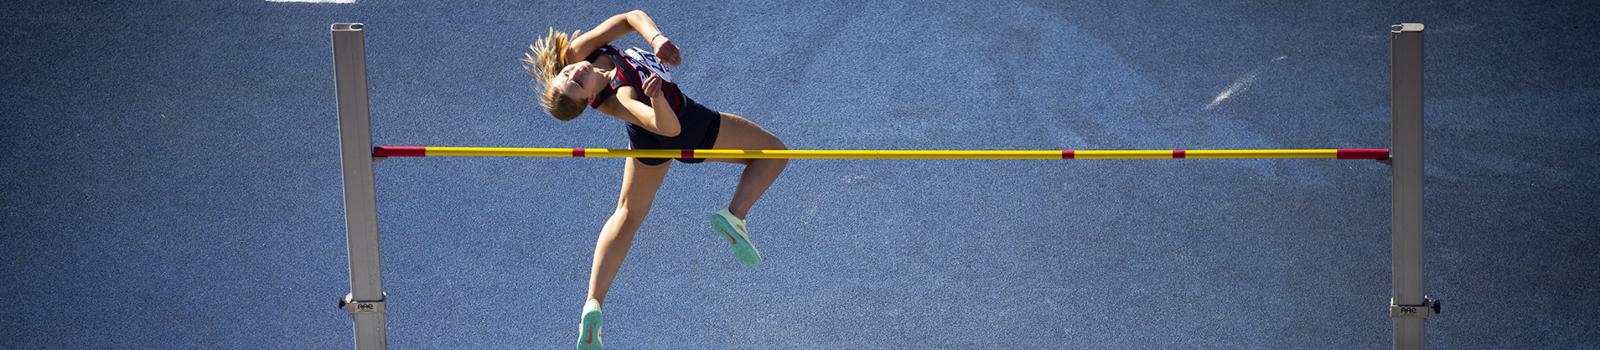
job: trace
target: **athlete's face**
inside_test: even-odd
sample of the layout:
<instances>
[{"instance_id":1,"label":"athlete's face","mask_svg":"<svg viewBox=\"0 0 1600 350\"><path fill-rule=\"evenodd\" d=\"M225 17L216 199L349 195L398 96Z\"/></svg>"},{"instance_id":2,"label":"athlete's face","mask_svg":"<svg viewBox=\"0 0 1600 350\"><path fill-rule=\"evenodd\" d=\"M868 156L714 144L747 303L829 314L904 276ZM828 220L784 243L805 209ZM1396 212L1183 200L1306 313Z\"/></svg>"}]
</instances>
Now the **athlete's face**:
<instances>
[{"instance_id":1,"label":"athlete's face","mask_svg":"<svg viewBox=\"0 0 1600 350\"><path fill-rule=\"evenodd\" d=\"M586 60L565 66L562 71L550 82L568 97L586 103L603 89L608 79L602 73Z\"/></svg>"}]
</instances>

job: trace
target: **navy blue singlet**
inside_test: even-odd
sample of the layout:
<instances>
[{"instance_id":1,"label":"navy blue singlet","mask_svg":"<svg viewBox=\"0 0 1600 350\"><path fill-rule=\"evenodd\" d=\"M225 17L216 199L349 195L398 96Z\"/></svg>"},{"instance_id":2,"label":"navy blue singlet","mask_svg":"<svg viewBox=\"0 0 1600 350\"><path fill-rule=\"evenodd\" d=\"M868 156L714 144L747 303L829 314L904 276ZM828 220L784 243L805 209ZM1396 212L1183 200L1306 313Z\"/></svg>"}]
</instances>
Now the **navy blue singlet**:
<instances>
[{"instance_id":1,"label":"navy blue singlet","mask_svg":"<svg viewBox=\"0 0 1600 350\"><path fill-rule=\"evenodd\" d=\"M663 81L663 93L677 116L681 128L680 134L672 138L654 133L631 123L626 123L631 149L708 149L713 148L720 126L720 113L699 104L685 96L674 82ZM632 86L640 91L639 101L648 105L652 102L643 93L644 80L657 74L653 69L662 71L665 78L670 78L670 74L654 55L636 47L620 53L614 46L606 45L589 54L585 60L593 62L601 55L608 56L616 67L616 72L607 87L591 101L591 107L597 108L606 100L615 97L616 90L623 86ZM640 162L651 166L663 164L669 160L665 158L637 158ZM682 163L702 163L704 158L677 158Z\"/></svg>"}]
</instances>

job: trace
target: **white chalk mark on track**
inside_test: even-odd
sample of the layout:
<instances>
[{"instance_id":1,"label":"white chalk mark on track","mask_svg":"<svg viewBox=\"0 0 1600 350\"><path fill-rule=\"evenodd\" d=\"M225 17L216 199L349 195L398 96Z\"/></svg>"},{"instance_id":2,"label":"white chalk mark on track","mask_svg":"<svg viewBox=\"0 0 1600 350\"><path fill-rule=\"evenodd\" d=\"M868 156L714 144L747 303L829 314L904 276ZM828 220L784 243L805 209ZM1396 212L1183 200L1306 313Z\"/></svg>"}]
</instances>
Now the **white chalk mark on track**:
<instances>
[{"instance_id":1,"label":"white chalk mark on track","mask_svg":"<svg viewBox=\"0 0 1600 350\"><path fill-rule=\"evenodd\" d=\"M1277 62L1288 58L1288 55L1281 55L1261 67L1256 68L1240 78L1236 80L1220 93L1209 103L1203 107L1203 110L1211 110L1215 108L1223 102L1247 90L1258 78L1261 73L1267 68L1269 68L1271 63Z\"/></svg>"}]
</instances>

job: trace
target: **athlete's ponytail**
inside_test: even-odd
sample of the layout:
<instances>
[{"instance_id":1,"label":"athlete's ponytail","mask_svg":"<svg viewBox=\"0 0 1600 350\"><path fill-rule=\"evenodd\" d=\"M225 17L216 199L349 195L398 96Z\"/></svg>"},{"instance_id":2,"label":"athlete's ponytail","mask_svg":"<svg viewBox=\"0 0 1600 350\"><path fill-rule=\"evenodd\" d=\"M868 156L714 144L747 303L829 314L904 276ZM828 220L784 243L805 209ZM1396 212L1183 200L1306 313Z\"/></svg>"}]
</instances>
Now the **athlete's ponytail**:
<instances>
[{"instance_id":1,"label":"athlete's ponytail","mask_svg":"<svg viewBox=\"0 0 1600 350\"><path fill-rule=\"evenodd\" d=\"M579 35L579 30L571 33L557 32L552 26L545 37L540 38L529 47L531 53L524 53L525 57L521 60L526 71L540 82L543 87L541 103L548 113L557 119L564 121L571 120L579 116L585 109L584 103L572 99L561 93L560 90L551 85L550 81L567 65L567 55L571 46L570 40Z\"/></svg>"}]
</instances>

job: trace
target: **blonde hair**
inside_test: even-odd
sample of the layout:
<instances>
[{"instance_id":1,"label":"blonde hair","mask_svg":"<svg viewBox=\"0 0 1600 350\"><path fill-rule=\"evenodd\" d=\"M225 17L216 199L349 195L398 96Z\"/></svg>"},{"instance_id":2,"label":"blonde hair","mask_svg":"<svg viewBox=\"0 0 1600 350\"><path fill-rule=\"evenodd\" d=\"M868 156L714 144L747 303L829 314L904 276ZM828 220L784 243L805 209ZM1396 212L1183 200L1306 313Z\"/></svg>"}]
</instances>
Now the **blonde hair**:
<instances>
[{"instance_id":1,"label":"blonde hair","mask_svg":"<svg viewBox=\"0 0 1600 350\"><path fill-rule=\"evenodd\" d=\"M587 108L584 103L571 98L561 93L559 89L549 83L567 64L568 54L571 47L571 39L579 35L581 31L575 31L571 33L559 32L551 26L546 36L538 39L529 48L532 53L524 53L523 66L526 71L543 85L543 90L540 102L549 114L559 120L566 121L576 118Z\"/></svg>"}]
</instances>

